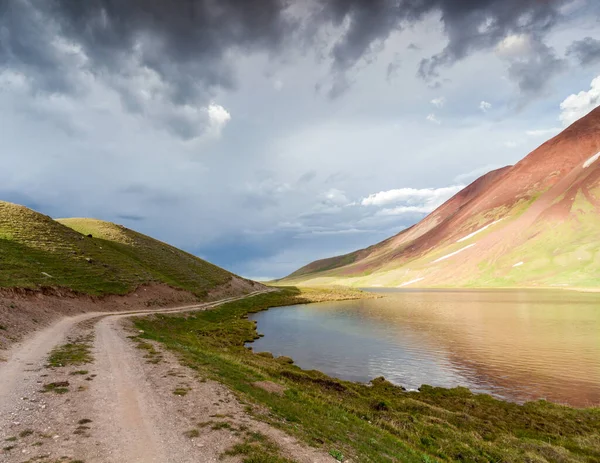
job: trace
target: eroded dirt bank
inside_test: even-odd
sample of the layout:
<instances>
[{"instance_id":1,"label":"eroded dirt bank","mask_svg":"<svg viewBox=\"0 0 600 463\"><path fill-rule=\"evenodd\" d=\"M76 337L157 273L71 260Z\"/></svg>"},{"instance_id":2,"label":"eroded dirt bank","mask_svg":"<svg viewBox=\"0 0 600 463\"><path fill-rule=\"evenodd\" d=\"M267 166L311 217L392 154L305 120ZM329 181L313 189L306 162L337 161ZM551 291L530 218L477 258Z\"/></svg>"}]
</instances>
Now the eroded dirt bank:
<instances>
[{"instance_id":1,"label":"eroded dirt bank","mask_svg":"<svg viewBox=\"0 0 600 463\"><path fill-rule=\"evenodd\" d=\"M64 317L69 317L84 313L99 312L112 312L166 308L209 301L251 293L265 287L257 283L234 277L229 283L213 290L201 301L192 293L162 284L143 285L127 295L112 295L97 297L75 293L66 289L54 288L46 288L38 290L0 288L0 361L6 355L2 352L15 343L24 339L26 335L38 331Z\"/></svg>"}]
</instances>

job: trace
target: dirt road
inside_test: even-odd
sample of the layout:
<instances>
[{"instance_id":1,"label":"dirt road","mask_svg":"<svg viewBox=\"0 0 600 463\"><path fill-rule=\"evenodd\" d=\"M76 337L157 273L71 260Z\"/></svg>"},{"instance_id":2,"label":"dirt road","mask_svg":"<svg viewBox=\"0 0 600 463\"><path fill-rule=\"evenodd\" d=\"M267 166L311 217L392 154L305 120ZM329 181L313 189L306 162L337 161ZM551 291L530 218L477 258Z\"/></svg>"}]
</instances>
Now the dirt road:
<instances>
[{"instance_id":1,"label":"dirt road","mask_svg":"<svg viewBox=\"0 0 600 463\"><path fill-rule=\"evenodd\" d=\"M221 457L225 451L244 439L242 429L262 433L279 444L284 455L299 462L331 462L332 458L297 442L292 438L247 415L242 404L222 385L198 376L196 372L181 366L174 356L148 343L141 350L130 338L129 318L150 313L166 313L205 310L238 298L229 298L217 302L171 309L113 313L89 313L63 319L8 352L7 361L0 364L0 462L61 461L65 462L174 463L225 461L241 461L240 457ZM93 338L93 363L81 367L47 368L48 356L52 349L74 339L83 337Z\"/></svg>"}]
</instances>

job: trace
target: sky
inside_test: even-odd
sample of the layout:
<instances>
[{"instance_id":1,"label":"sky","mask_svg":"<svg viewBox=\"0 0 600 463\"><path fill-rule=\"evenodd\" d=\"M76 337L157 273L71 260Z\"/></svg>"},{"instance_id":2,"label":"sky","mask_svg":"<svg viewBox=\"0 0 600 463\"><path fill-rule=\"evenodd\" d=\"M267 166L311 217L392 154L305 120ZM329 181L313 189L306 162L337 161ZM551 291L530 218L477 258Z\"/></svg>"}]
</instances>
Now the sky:
<instances>
[{"instance_id":1,"label":"sky","mask_svg":"<svg viewBox=\"0 0 600 463\"><path fill-rule=\"evenodd\" d=\"M167 242L249 278L266 279L282 277L313 260L356 250L380 241L415 223L473 180L492 169L515 163L536 147L600 104L600 3L596 0L146 0L0 0L0 200L21 203L53 217L91 217L116 222Z\"/></svg>"}]
</instances>

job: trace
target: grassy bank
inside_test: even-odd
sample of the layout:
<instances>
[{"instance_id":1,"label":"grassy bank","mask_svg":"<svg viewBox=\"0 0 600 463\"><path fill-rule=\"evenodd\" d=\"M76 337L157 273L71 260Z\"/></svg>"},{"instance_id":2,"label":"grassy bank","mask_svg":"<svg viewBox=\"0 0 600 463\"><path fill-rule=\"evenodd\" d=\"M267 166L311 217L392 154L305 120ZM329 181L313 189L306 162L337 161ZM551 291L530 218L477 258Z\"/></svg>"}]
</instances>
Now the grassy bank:
<instances>
[{"instance_id":1,"label":"grassy bank","mask_svg":"<svg viewBox=\"0 0 600 463\"><path fill-rule=\"evenodd\" d=\"M268 354L253 354L243 344L257 338L255 324L246 319L247 314L277 306L356 297L356 292L286 288L279 292L266 294L227 304L214 310L187 316L157 316L141 319L136 322L144 337L162 342L169 348L181 354L186 364L227 385L244 400L259 407L251 407L258 416L313 445L322 448L340 461L351 458L355 462L423 462L446 461L492 462L600 462L600 409L573 409L541 401L521 405L500 401L485 395L473 395L465 388L445 389L423 386L420 392L408 392L380 378L367 385L337 380L316 371L304 371L292 364L289 358L274 358ZM264 390L253 383L265 381L276 383L286 389L282 395ZM271 461L255 459L247 461Z\"/></svg>"}]
</instances>

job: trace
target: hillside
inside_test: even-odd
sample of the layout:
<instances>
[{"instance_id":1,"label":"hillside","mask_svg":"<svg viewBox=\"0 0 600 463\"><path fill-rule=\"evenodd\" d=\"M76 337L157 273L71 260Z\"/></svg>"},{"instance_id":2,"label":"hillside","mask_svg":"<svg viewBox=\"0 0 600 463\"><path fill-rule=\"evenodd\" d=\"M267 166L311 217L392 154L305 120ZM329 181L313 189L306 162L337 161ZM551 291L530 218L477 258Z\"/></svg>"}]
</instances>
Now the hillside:
<instances>
[{"instance_id":1,"label":"hillside","mask_svg":"<svg viewBox=\"0 0 600 463\"><path fill-rule=\"evenodd\" d=\"M67 288L77 292L93 295L126 294L143 284L160 283L188 291L199 297L205 297L211 290L230 285L239 287L240 293L253 287L253 283L242 279L212 264L166 244L119 225L92 219L66 219L56 220L22 206L0 201L0 288L27 288L50 287Z\"/></svg>"},{"instance_id":2,"label":"hillside","mask_svg":"<svg viewBox=\"0 0 600 463\"><path fill-rule=\"evenodd\" d=\"M298 270L281 281L286 284L341 284L354 286L471 287L529 286L534 287L600 287L600 109L599 107L535 150L518 163L486 174L468 186L414 226L376 245L347 255L316 261Z\"/></svg>"}]
</instances>

